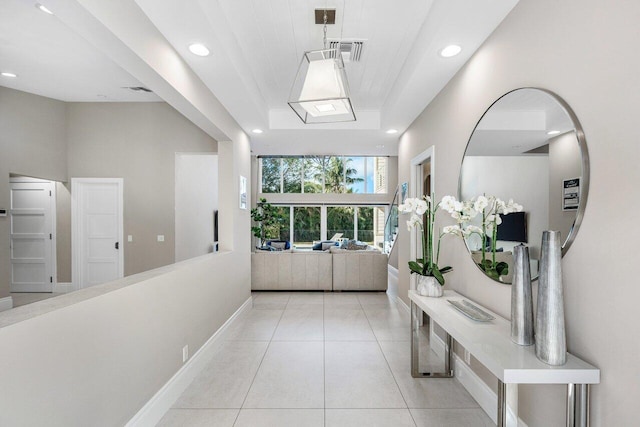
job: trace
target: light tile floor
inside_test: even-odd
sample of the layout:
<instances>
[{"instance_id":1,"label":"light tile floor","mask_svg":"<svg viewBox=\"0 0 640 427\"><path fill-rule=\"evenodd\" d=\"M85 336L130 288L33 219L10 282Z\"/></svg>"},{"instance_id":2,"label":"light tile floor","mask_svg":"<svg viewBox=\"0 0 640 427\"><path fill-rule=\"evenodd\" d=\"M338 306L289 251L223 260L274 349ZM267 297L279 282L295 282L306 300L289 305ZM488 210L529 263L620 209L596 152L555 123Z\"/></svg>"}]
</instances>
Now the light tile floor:
<instances>
[{"instance_id":1,"label":"light tile floor","mask_svg":"<svg viewBox=\"0 0 640 427\"><path fill-rule=\"evenodd\" d=\"M163 427L183 426L258 427L347 427L459 426L464 427L485 427L495 425L456 379L413 379L410 374L410 324L408 312L382 293L352 293L258 292L253 294L253 308L232 324L224 337L224 341L202 373L196 378L159 423Z\"/></svg>"}]
</instances>

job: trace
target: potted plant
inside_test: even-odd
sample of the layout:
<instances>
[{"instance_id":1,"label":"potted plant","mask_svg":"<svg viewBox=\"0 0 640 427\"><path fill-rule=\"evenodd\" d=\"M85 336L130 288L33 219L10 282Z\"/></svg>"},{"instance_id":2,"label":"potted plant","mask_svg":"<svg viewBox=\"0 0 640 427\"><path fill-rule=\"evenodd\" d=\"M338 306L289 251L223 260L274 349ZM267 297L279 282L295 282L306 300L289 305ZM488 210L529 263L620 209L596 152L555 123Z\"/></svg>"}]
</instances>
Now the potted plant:
<instances>
[{"instance_id":1,"label":"potted plant","mask_svg":"<svg viewBox=\"0 0 640 427\"><path fill-rule=\"evenodd\" d=\"M438 265L441 239L446 232L439 233L437 240L437 248L434 255L434 226L435 216L440 204L441 203L434 203L434 195L430 196L424 196L421 198L407 198L404 203L397 208L401 213L411 214L410 218L407 222L407 226L410 231L417 227L420 231L422 246L422 257L408 262L411 274L418 274L418 280L417 290L422 295L436 297L442 296L443 292L442 286L445 284L444 274L452 270L451 266L439 267Z\"/></svg>"},{"instance_id":2,"label":"potted plant","mask_svg":"<svg viewBox=\"0 0 640 427\"><path fill-rule=\"evenodd\" d=\"M261 197L255 208L251 210L251 216L255 224L251 229L254 236L259 239L260 244L259 248L264 248L268 239L279 237L280 225L283 221L283 218L280 214L278 208L272 205L264 198Z\"/></svg>"},{"instance_id":3,"label":"potted plant","mask_svg":"<svg viewBox=\"0 0 640 427\"><path fill-rule=\"evenodd\" d=\"M496 261L497 228L502 222L501 216L514 212L521 212L524 208L512 200L506 202L494 196L487 196L483 195L468 201L460 202L452 196L445 196L442 203L443 209L450 213L458 224L451 227L450 232L464 237L468 237L473 234L478 234L481 238L481 248L482 256L481 260L477 265L484 271L486 275L496 280L509 273L508 263ZM479 214L481 215L481 228L467 223ZM491 253L491 259L487 258L487 250ZM489 242L486 241L489 236Z\"/></svg>"}]
</instances>

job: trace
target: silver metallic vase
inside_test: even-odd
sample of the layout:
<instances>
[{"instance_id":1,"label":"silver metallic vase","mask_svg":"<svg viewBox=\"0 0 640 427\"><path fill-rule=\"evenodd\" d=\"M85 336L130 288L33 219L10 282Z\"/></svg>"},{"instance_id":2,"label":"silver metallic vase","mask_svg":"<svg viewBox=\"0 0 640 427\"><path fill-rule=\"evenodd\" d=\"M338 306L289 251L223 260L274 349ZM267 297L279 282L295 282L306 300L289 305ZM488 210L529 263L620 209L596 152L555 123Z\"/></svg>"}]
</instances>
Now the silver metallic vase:
<instances>
[{"instance_id":1,"label":"silver metallic vase","mask_svg":"<svg viewBox=\"0 0 640 427\"><path fill-rule=\"evenodd\" d=\"M561 233L557 231L543 231L540 266L536 326L536 356L546 364L557 366L566 363L566 335L564 317L561 260Z\"/></svg>"},{"instance_id":2,"label":"silver metallic vase","mask_svg":"<svg viewBox=\"0 0 640 427\"><path fill-rule=\"evenodd\" d=\"M514 261L513 266L514 270L513 275L511 293L511 340L518 345L527 346L534 344L534 329L532 292L529 251L527 246L521 244L514 247L513 252Z\"/></svg>"}]
</instances>

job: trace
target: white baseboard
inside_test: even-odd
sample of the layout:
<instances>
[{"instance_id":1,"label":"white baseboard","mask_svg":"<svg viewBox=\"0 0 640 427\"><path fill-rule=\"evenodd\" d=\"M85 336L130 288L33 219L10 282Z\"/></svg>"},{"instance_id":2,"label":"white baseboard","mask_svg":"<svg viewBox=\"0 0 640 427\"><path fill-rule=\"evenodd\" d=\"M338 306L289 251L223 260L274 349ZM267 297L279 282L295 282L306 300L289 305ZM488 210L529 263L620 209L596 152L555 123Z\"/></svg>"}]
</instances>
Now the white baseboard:
<instances>
[{"instance_id":1,"label":"white baseboard","mask_svg":"<svg viewBox=\"0 0 640 427\"><path fill-rule=\"evenodd\" d=\"M411 309L410 308L400 297L396 297L396 301L399 306L404 309L410 314L411 313Z\"/></svg>"},{"instance_id":2,"label":"white baseboard","mask_svg":"<svg viewBox=\"0 0 640 427\"><path fill-rule=\"evenodd\" d=\"M398 299L398 269L388 264L388 281L387 294L394 298Z\"/></svg>"},{"instance_id":3,"label":"white baseboard","mask_svg":"<svg viewBox=\"0 0 640 427\"><path fill-rule=\"evenodd\" d=\"M126 425L126 427L150 427L155 426L178 398L208 363L219 344L220 338L233 322L246 310L252 309L252 297L249 297L243 304L207 341L180 369L138 412Z\"/></svg>"},{"instance_id":4,"label":"white baseboard","mask_svg":"<svg viewBox=\"0 0 640 427\"><path fill-rule=\"evenodd\" d=\"M7 296L9 297L0 298L0 312L3 311L8 310L13 308L13 300L11 296Z\"/></svg>"},{"instance_id":5,"label":"white baseboard","mask_svg":"<svg viewBox=\"0 0 640 427\"><path fill-rule=\"evenodd\" d=\"M494 423L497 423L497 395L455 352L452 359L454 374L457 379L477 402L487 415L491 418ZM431 348L439 358L444 359L445 345L441 338L431 331L430 336L430 340ZM527 427L527 424L519 418L516 419L514 412L508 406L506 424L508 426Z\"/></svg>"},{"instance_id":6,"label":"white baseboard","mask_svg":"<svg viewBox=\"0 0 640 427\"><path fill-rule=\"evenodd\" d=\"M398 294L399 276L399 271L394 267L388 264L388 289L387 293L393 298L400 307L404 309L410 314L410 309L404 301L400 298Z\"/></svg>"},{"instance_id":7,"label":"white baseboard","mask_svg":"<svg viewBox=\"0 0 640 427\"><path fill-rule=\"evenodd\" d=\"M64 282L59 282L55 284L54 285L53 292L56 293L66 293L74 291L75 289L72 283Z\"/></svg>"}]
</instances>

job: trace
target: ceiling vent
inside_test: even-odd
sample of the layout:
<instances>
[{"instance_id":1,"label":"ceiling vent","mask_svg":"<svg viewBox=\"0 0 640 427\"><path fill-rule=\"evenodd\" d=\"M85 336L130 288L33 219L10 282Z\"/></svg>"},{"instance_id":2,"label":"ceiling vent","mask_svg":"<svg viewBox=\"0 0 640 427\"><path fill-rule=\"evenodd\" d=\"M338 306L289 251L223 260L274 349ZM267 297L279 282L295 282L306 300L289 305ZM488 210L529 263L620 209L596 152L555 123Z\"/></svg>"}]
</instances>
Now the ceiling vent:
<instances>
[{"instance_id":1,"label":"ceiling vent","mask_svg":"<svg viewBox=\"0 0 640 427\"><path fill-rule=\"evenodd\" d=\"M335 49L339 51L342 55L344 62L360 62L363 54L365 40L329 40L329 49Z\"/></svg>"},{"instance_id":2,"label":"ceiling vent","mask_svg":"<svg viewBox=\"0 0 640 427\"><path fill-rule=\"evenodd\" d=\"M134 92L141 92L152 93L153 91L145 87L139 86L135 86L137 87L123 87L123 89L126 89L130 90Z\"/></svg>"}]
</instances>

